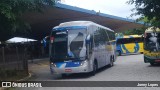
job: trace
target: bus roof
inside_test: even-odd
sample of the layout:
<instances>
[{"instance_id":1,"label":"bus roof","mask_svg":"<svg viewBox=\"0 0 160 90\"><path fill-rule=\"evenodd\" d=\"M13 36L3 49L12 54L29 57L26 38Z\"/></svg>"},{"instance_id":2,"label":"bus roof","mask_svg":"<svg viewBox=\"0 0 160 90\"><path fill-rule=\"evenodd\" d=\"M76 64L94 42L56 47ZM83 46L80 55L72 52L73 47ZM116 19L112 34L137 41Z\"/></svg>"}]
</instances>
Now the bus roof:
<instances>
[{"instance_id":1,"label":"bus roof","mask_svg":"<svg viewBox=\"0 0 160 90\"><path fill-rule=\"evenodd\" d=\"M52 29L54 30L63 30L61 31L66 30L76 30L83 29L81 30L86 29L88 28L85 26L71 26L61 27L57 26Z\"/></svg>"},{"instance_id":2,"label":"bus roof","mask_svg":"<svg viewBox=\"0 0 160 90\"><path fill-rule=\"evenodd\" d=\"M66 22L59 24L60 25L53 28L54 29L60 28L73 27L87 27L93 25L99 27L104 28L113 32L115 32L109 28L103 26L95 23L91 21L69 21L71 22Z\"/></svg>"},{"instance_id":3,"label":"bus roof","mask_svg":"<svg viewBox=\"0 0 160 90\"><path fill-rule=\"evenodd\" d=\"M150 27L146 29L145 32L146 33L152 33L155 29L156 32L160 32L160 29L158 28Z\"/></svg>"},{"instance_id":4,"label":"bus roof","mask_svg":"<svg viewBox=\"0 0 160 90\"><path fill-rule=\"evenodd\" d=\"M132 38L141 37L141 35L126 35L122 38L129 38L134 37Z\"/></svg>"}]
</instances>

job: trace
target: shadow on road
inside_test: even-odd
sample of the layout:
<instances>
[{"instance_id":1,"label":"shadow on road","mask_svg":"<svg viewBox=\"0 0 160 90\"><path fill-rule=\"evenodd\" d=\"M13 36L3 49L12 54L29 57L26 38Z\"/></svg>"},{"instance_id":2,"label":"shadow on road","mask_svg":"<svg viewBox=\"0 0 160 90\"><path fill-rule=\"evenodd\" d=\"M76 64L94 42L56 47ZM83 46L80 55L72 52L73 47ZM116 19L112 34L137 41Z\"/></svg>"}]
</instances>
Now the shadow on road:
<instances>
[{"instance_id":1,"label":"shadow on road","mask_svg":"<svg viewBox=\"0 0 160 90\"><path fill-rule=\"evenodd\" d=\"M160 67L160 63L157 64L151 65L147 66L149 67Z\"/></svg>"},{"instance_id":2,"label":"shadow on road","mask_svg":"<svg viewBox=\"0 0 160 90\"><path fill-rule=\"evenodd\" d=\"M128 54L123 54L120 56L125 56L136 55L141 55L141 53L130 53Z\"/></svg>"}]
</instances>

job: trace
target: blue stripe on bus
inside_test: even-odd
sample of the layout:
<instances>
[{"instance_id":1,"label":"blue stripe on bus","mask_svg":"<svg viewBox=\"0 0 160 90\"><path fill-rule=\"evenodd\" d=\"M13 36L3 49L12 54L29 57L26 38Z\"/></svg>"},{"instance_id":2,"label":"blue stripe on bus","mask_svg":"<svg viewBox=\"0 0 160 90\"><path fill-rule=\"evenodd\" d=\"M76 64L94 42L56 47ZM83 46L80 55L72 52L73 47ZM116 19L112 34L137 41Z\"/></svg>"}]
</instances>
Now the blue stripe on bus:
<instances>
[{"instance_id":1,"label":"blue stripe on bus","mask_svg":"<svg viewBox=\"0 0 160 90\"><path fill-rule=\"evenodd\" d=\"M62 62L58 62L60 63L55 63L57 68L59 68L64 64L66 63Z\"/></svg>"},{"instance_id":2,"label":"blue stripe on bus","mask_svg":"<svg viewBox=\"0 0 160 90\"><path fill-rule=\"evenodd\" d=\"M81 65L81 62L67 62L66 67L77 67Z\"/></svg>"},{"instance_id":3,"label":"blue stripe on bus","mask_svg":"<svg viewBox=\"0 0 160 90\"><path fill-rule=\"evenodd\" d=\"M139 44L136 42L135 41L134 53L137 53L139 50ZM133 36L129 36L131 38L135 38Z\"/></svg>"},{"instance_id":4,"label":"blue stripe on bus","mask_svg":"<svg viewBox=\"0 0 160 90\"><path fill-rule=\"evenodd\" d=\"M135 49L134 53L138 52L139 50L139 45L140 44L136 43L135 44L134 51Z\"/></svg>"},{"instance_id":5,"label":"blue stripe on bus","mask_svg":"<svg viewBox=\"0 0 160 90\"><path fill-rule=\"evenodd\" d=\"M122 48L127 52L125 53L130 53L127 49L124 44L122 44ZM123 53L124 53L124 52L123 51Z\"/></svg>"},{"instance_id":6,"label":"blue stripe on bus","mask_svg":"<svg viewBox=\"0 0 160 90\"><path fill-rule=\"evenodd\" d=\"M121 51L119 52L123 53L123 49L122 51L121 45L117 45L116 48L116 50Z\"/></svg>"},{"instance_id":7,"label":"blue stripe on bus","mask_svg":"<svg viewBox=\"0 0 160 90\"><path fill-rule=\"evenodd\" d=\"M77 62L61 62L55 63L57 68L61 68L70 67L77 67L81 65L81 62L79 61L75 61ZM64 65L64 66L63 67L63 65Z\"/></svg>"},{"instance_id":8,"label":"blue stripe on bus","mask_svg":"<svg viewBox=\"0 0 160 90\"><path fill-rule=\"evenodd\" d=\"M53 28L53 30L76 30L79 29L77 30L82 29L87 29L87 27L85 26L68 26L70 27L65 27Z\"/></svg>"}]
</instances>

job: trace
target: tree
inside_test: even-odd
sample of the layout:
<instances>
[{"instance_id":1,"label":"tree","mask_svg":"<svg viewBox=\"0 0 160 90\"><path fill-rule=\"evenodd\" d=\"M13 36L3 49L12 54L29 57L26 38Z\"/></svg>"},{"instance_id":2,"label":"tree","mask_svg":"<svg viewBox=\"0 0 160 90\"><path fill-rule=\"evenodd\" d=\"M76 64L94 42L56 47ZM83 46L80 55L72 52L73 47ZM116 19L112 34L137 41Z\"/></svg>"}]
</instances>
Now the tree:
<instances>
[{"instance_id":1,"label":"tree","mask_svg":"<svg viewBox=\"0 0 160 90\"><path fill-rule=\"evenodd\" d=\"M123 32L121 32L125 35L136 35L134 34L139 35L145 34L144 33L147 27L143 27L138 29L127 30Z\"/></svg>"},{"instance_id":2,"label":"tree","mask_svg":"<svg viewBox=\"0 0 160 90\"><path fill-rule=\"evenodd\" d=\"M136 13L133 14L137 15L141 15L142 16L141 19L146 19L147 20L146 23L150 23L152 25L156 27L160 27L160 0L129 0L128 3L131 4L135 4L135 6L134 10L136 10Z\"/></svg>"},{"instance_id":3,"label":"tree","mask_svg":"<svg viewBox=\"0 0 160 90\"><path fill-rule=\"evenodd\" d=\"M21 18L22 14L25 12L29 12L31 11L36 12L40 12L41 10L42 9L46 7L44 6L50 5L48 6L53 6L54 4L54 0L0 0L0 41L4 41L9 38L13 36L16 32L23 32L29 29L30 29L30 25L26 22L24 22Z\"/></svg>"}]
</instances>

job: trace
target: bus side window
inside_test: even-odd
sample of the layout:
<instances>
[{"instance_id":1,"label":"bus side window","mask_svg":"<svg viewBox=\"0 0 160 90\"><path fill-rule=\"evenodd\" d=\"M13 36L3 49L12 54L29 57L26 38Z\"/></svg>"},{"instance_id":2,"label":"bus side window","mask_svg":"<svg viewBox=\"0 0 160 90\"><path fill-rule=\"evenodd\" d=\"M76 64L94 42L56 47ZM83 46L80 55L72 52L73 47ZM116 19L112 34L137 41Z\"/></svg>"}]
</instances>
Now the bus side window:
<instances>
[{"instance_id":1,"label":"bus side window","mask_svg":"<svg viewBox=\"0 0 160 90\"><path fill-rule=\"evenodd\" d=\"M94 37L95 47L99 45L99 39L98 35L95 35Z\"/></svg>"},{"instance_id":2,"label":"bus side window","mask_svg":"<svg viewBox=\"0 0 160 90\"><path fill-rule=\"evenodd\" d=\"M93 39L93 35L91 35L89 46L89 54L92 54L93 46L93 41L94 41Z\"/></svg>"},{"instance_id":3,"label":"bus side window","mask_svg":"<svg viewBox=\"0 0 160 90\"><path fill-rule=\"evenodd\" d=\"M94 32L94 37L95 47L97 47L98 46L100 41L100 37L98 36L100 36L98 30Z\"/></svg>"}]
</instances>

